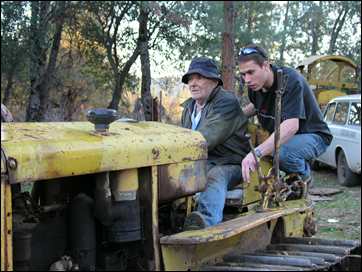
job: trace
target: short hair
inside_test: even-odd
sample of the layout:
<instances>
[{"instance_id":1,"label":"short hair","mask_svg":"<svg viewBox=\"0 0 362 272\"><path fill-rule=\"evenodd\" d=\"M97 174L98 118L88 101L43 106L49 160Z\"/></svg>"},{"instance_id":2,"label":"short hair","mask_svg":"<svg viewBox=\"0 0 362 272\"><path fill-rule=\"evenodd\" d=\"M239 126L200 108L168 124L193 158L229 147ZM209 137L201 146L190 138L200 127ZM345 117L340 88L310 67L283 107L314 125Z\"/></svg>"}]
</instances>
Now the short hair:
<instances>
[{"instance_id":1,"label":"short hair","mask_svg":"<svg viewBox=\"0 0 362 272\"><path fill-rule=\"evenodd\" d=\"M239 63L246 62L252 60L256 62L259 66L262 66L263 63L268 60L268 56L266 50L263 48L255 44L249 44L244 47L240 49L239 56Z\"/></svg>"}]
</instances>

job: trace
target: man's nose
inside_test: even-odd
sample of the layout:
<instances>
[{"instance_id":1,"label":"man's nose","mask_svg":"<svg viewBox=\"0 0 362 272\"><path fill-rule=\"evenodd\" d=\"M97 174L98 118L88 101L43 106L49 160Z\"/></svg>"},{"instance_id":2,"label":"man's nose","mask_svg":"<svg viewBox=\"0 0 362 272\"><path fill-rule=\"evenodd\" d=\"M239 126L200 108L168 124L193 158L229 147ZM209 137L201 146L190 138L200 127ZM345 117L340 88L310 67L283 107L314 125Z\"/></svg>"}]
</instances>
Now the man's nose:
<instances>
[{"instance_id":1,"label":"man's nose","mask_svg":"<svg viewBox=\"0 0 362 272\"><path fill-rule=\"evenodd\" d=\"M196 80L193 78L191 78L191 80L190 78L188 82L189 86L194 86L196 84Z\"/></svg>"},{"instance_id":2,"label":"man's nose","mask_svg":"<svg viewBox=\"0 0 362 272\"><path fill-rule=\"evenodd\" d=\"M243 78L244 78L245 83L247 84L251 82L251 77L250 76L246 74Z\"/></svg>"}]
</instances>

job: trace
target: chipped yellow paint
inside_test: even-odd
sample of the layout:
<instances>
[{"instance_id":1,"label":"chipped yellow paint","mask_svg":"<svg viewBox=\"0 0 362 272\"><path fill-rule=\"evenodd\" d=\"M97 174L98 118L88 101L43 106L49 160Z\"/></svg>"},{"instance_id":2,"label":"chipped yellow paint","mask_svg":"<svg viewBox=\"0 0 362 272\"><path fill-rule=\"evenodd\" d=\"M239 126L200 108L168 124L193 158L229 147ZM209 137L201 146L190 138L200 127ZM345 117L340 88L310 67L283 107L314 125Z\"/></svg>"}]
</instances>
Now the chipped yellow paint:
<instances>
[{"instance_id":1,"label":"chipped yellow paint","mask_svg":"<svg viewBox=\"0 0 362 272\"><path fill-rule=\"evenodd\" d=\"M159 201L172 201L178 198L185 196L191 195L204 190L206 187L207 177L206 168L206 160L201 160L197 161L191 161L173 164L164 165L158 166L159 180Z\"/></svg>"},{"instance_id":2,"label":"chipped yellow paint","mask_svg":"<svg viewBox=\"0 0 362 272\"><path fill-rule=\"evenodd\" d=\"M296 213L287 215L283 217L284 223L285 236L290 237L303 237L304 230L300 227L304 225L304 221L307 215L307 212L299 212L301 213Z\"/></svg>"},{"instance_id":3,"label":"chipped yellow paint","mask_svg":"<svg viewBox=\"0 0 362 272\"><path fill-rule=\"evenodd\" d=\"M152 191L151 198L152 226L152 238L153 242L154 262L154 270L159 271L160 271L161 265L161 255L159 241L159 226L158 221L159 223L158 204L158 171L156 166L152 166L152 181L151 189Z\"/></svg>"},{"instance_id":4,"label":"chipped yellow paint","mask_svg":"<svg viewBox=\"0 0 362 272\"><path fill-rule=\"evenodd\" d=\"M299 200L288 201L282 203L283 206L276 210L265 212L259 212L251 211L242 215L242 216L229 220L208 228L199 230L182 232L171 236L166 236L161 239L162 244L176 243L181 244L193 244L204 243L224 239L232 236L274 219L298 212L303 212L310 209L303 198Z\"/></svg>"},{"instance_id":5,"label":"chipped yellow paint","mask_svg":"<svg viewBox=\"0 0 362 272\"><path fill-rule=\"evenodd\" d=\"M12 229L12 215L11 211L12 207L11 198L11 190L10 185L5 178L5 176L1 175L1 271L13 271L13 260Z\"/></svg>"},{"instance_id":6,"label":"chipped yellow paint","mask_svg":"<svg viewBox=\"0 0 362 272\"><path fill-rule=\"evenodd\" d=\"M254 172L251 172L250 180L250 184L248 184L248 185L244 183L243 185L245 189L244 190L243 205L245 206L251 203L258 202L261 198L261 196L259 192L255 190L255 187L259 185L259 181L257 173L257 171L252 171ZM260 160L260 163L263 175L266 176L271 168L272 168L272 164L270 160L269 162L268 160L264 158Z\"/></svg>"},{"instance_id":7,"label":"chipped yellow paint","mask_svg":"<svg viewBox=\"0 0 362 272\"><path fill-rule=\"evenodd\" d=\"M284 223L287 224L287 230L292 230L296 234L302 234L305 215L311 208L304 199L285 202L283 209L260 213L253 211L249 212L245 215L202 230L188 231L183 232L173 235L162 237L160 240L165 270L176 270L199 269L203 264L219 262L218 258L231 251L237 251L250 232L268 222L271 222L270 227L271 232L272 232L279 218L285 218Z\"/></svg>"},{"instance_id":8,"label":"chipped yellow paint","mask_svg":"<svg viewBox=\"0 0 362 272\"><path fill-rule=\"evenodd\" d=\"M120 192L137 191L139 186L138 185L138 174L137 169L131 169L127 170L123 170L119 171L111 172L112 177L115 181L116 182L112 182L111 187L112 191Z\"/></svg>"},{"instance_id":9,"label":"chipped yellow paint","mask_svg":"<svg viewBox=\"0 0 362 272\"><path fill-rule=\"evenodd\" d=\"M202 244L182 245L162 245L162 252L164 267L165 271L176 271L199 270L202 264L211 263L221 262L221 256L231 251L232 249L237 247L241 240L240 236L236 236L220 241L215 241Z\"/></svg>"},{"instance_id":10,"label":"chipped yellow paint","mask_svg":"<svg viewBox=\"0 0 362 272\"><path fill-rule=\"evenodd\" d=\"M87 122L27 123L2 123L2 140L1 144L7 156L16 159L17 169L9 169L9 178L11 183L40 180L77 175L158 165L201 159L207 159L207 149L206 142L200 133L195 131L157 122L146 122L130 123L117 121L111 124L109 136L95 135L93 125Z\"/></svg>"}]
</instances>

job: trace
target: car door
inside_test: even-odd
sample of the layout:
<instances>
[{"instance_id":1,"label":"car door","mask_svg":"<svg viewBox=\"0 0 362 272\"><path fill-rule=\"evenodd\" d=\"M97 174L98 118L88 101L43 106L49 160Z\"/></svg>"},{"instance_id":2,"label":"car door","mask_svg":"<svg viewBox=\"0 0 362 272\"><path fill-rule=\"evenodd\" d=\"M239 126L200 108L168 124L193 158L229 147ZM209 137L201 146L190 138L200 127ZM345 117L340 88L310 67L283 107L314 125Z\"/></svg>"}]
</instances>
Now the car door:
<instances>
[{"instance_id":1,"label":"car door","mask_svg":"<svg viewBox=\"0 0 362 272\"><path fill-rule=\"evenodd\" d=\"M346 127L348 116L350 101L338 101L336 107L334 117L329 127L333 136L333 146L331 143L331 149L329 150L330 154L329 160L329 164L335 167L337 166L336 157L336 150L339 146L346 154L346 149L350 150L350 130Z\"/></svg>"},{"instance_id":2,"label":"car door","mask_svg":"<svg viewBox=\"0 0 362 272\"><path fill-rule=\"evenodd\" d=\"M331 143L328 147L325 152L320 155L316 160L328 165L336 167L335 157L334 159L335 141L335 137L333 137L333 139ZM333 102L328 104L324 112L324 120L327 124L330 129L333 136L334 136L333 132L332 123L335 113L337 102Z\"/></svg>"},{"instance_id":3,"label":"car door","mask_svg":"<svg viewBox=\"0 0 362 272\"><path fill-rule=\"evenodd\" d=\"M361 168L361 101L351 101L350 106L348 121L342 134L347 138L344 146L343 147L346 157L347 162L350 169L355 173L359 173Z\"/></svg>"}]
</instances>

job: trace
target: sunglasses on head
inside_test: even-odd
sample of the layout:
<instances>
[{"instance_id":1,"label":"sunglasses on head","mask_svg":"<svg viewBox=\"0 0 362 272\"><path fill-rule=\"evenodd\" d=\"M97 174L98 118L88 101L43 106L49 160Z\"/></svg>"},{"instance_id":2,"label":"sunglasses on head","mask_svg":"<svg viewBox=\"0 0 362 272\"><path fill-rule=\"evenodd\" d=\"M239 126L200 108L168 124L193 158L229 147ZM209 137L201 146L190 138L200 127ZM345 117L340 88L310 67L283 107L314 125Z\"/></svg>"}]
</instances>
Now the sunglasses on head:
<instances>
[{"instance_id":1,"label":"sunglasses on head","mask_svg":"<svg viewBox=\"0 0 362 272\"><path fill-rule=\"evenodd\" d=\"M242 48L240 51L240 55L244 55L245 56L255 53L260 55L265 58L267 58L264 53L255 48L251 48L247 47L246 48Z\"/></svg>"}]
</instances>

